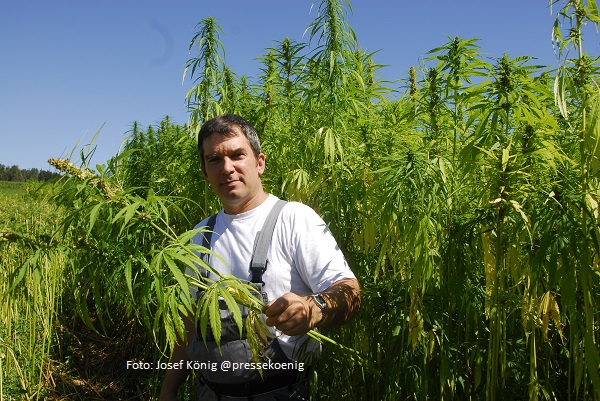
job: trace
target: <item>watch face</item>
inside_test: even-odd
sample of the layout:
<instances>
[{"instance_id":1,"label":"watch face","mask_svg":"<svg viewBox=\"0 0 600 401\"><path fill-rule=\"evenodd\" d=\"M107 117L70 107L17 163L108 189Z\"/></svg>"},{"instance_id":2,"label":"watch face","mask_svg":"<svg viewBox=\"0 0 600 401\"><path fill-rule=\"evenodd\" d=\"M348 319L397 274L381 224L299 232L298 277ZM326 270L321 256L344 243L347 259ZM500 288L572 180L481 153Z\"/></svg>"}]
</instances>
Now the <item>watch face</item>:
<instances>
[{"instance_id":1,"label":"watch face","mask_svg":"<svg viewBox=\"0 0 600 401\"><path fill-rule=\"evenodd\" d=\"M327 303L323 296L319 295L313 295L313 297L314 299L321 309L326 309L327 307Z\"/></svg>"}]
</instances>

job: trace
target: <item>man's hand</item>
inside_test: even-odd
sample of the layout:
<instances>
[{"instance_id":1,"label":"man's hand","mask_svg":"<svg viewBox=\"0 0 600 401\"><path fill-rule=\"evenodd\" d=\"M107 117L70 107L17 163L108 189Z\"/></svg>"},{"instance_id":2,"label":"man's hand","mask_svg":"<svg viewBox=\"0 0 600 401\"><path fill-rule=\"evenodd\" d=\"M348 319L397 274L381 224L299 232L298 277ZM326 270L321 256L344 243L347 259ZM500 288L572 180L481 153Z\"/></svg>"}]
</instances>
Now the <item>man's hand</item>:
<instances>
[{"instance_id":1,"label":"man's hand","mask_svg":"<svg viewBox=\"0 0 600 401\"><path fill-rule=\"evenodd\" d=\"M270 302L262 311L267 317L266 324L274 326L279 330L288 335L303 335L318 325L322 328L338 327L350 320L358 311L361 303L360 286L356 279L343 279L334 283L320 294L325 298L328 306L325 318L320 308L311 296L302 296L292 293L285 294L281 297Z\"/></svg>"},{"instance_id":2,"label":"man's hand","mask_svg":"<svg viewBox=\"0 0 600 401\"><path fill-rule=\"evenodd\" d=\"M265 307L263 311L267 317L266 324L270 326L274 326L283 333L290 336L299 335L303 335L316 326L321 321L322 315L321 311L312 298L308 296L302 296L292 293L287 293L282 296L272 301Z\"/></svg>"},{"instance_id":3,"label":"man's hand","mask_svg":"<svg viewBox=\"0 0 600 401\"><path fill-rule=\"evenodd\" d=\"M185 381L189 372L187 368L183 369L167 369L161 388L158 400L161 401L177 401L177 393L179 388ZM187 349L187 345L193 341L195 330L194 324L190 319L185 316L182 316L183 321L186 329L187 341L184 339L178 336L177 343L174 348L171 359L171 363L182 360L188 360Z\"/></svg>"}]
</instances>

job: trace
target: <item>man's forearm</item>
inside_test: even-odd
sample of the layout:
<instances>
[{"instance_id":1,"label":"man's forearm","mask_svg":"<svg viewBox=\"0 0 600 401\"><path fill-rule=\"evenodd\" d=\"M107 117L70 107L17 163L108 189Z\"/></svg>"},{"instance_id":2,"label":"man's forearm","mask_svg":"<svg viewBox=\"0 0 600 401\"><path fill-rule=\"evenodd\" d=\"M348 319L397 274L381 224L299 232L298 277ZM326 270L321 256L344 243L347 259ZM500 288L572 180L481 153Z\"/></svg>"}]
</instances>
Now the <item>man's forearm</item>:
<instances>
[{"instance_id":1,"label":"man's forearm","mask_svg":"<svg viewBox=\"0 0 600 401\"><path fill-rule=\"evenodd\" d=\"M177 391L185 381L189 373L189 371L184 363L183 369L169 369L167 370L163 381L159 398L159 401L176 401ZM186 345L177 345L174 350L171 360L171 362L177 362L181 360L187 361Z\"/></svg>"},{"instance_id":2,"label":"man's forearm","mask_svg":"<svg viewBox=\"0 0 600 401\"><path fill-rule=\"evenodd\" d=\"M327 300L328 310L325 316L318 326L324 328L337 327L342 325L348 321L358 312L361 303L360 290L360 285L356 279L343 279L333 284L326 290L320 294Z\"/></svg>"}]
</instances>

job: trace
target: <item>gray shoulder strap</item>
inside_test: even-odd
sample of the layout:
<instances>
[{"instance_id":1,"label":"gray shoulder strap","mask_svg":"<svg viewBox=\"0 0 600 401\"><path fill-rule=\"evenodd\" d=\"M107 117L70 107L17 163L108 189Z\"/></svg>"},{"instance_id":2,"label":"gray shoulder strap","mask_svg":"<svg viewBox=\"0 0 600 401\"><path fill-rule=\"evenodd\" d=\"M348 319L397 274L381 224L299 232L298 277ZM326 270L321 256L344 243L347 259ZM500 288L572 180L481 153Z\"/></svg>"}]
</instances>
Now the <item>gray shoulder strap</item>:
<instances>
[{"instance_id":1,"label":"gray shoulder strap","mask_svg":"<svg viewBox=\"0 0 600 401\"><path fill-rule=\"evenodd\" d=\"M278 200L271 210L265 221L261 230L257 235L253 256L250 268L252 275L251 281L254 283L262 283L262 277L267 267L267 254L271 243L275 225L282 208L284 207L287 202L283 200Z\"/></svg>"},{"instance_id":2,"label":"gray shoulder strap","mask_svg":"<svg viewBox=\"0 0 600 401\"><path fill-rule=\"evenodd\" d=\"M210 250L212 236L216 223L217 214L211 215L207 223L208 231L203 233L202 246ZM209 272L207 269L201 268L201 273L204 278L208 278ZM209 254L205 253L202 257L207 264L209 263Z\"/></svg>"}]
</instances>

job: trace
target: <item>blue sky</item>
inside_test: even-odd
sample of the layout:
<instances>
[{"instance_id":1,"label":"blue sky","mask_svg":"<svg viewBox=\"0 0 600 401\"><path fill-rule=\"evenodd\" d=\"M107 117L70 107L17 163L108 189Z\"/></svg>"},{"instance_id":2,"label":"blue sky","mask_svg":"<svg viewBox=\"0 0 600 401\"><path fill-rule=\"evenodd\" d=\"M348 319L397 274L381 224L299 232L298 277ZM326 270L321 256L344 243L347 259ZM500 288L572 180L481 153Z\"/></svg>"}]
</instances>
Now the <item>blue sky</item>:
<instances>
[{"instance_id":1,"label":"blue sky","mask_svg":"<svg viewBox=\"0 0 600 401\"><path fill-rule=\"evenodd\" d=\"M226 53L226 62L237 75L257 76L260 68L259 57L278 40L288 37L297 41L308 41L302 34L315 16L316 9L311 10L312 0L196 1L117 0L35 1L4 1L0 7L0 164L29 168L52 169L46 162L49 157L68 156L73 147L86 145L100 128L93 163L102 163L116 153L135 120L144 126L156 124L167 114L177 123L184 124L187 119L184 103L185 95L191 84L187 79L182 85L182 74L196 23L207 16L214 16L224 31L221 37ZM419 1L355 0L348 21L356 33L360 46L369 51L379 50L374 59L377 63L387 65L380 73L388 80L404 79L411 65L417 66L426 52L447 42L449 37L480 38L479 45L488 58L499 58L505 52L512 58L524 55L536 57L541 64L557 65L551 42L551 30L558 4L551 15L547 0L425 0ZM599 55L599 37L591 26L587 28L585 45L591 55Z\"/></svg>"}]
</instances>

